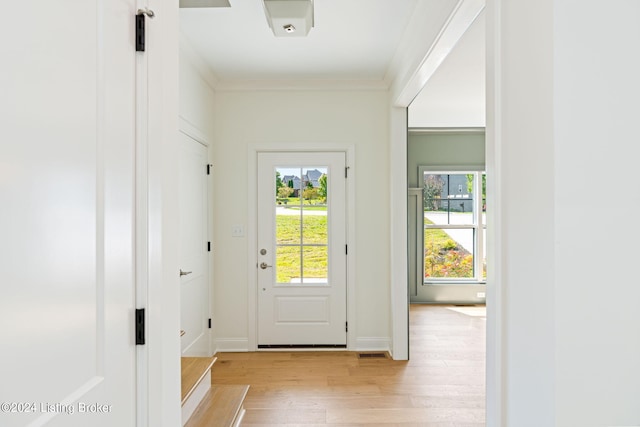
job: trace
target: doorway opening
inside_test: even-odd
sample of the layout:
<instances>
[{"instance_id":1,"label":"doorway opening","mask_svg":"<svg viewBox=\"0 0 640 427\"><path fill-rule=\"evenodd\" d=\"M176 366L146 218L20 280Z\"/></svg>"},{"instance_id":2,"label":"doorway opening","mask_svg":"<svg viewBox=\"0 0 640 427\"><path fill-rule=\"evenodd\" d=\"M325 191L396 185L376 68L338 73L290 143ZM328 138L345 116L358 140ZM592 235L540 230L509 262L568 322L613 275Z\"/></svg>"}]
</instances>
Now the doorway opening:
<instances>
[{"instance_id":1,"label":"doorway opening","mask_svg":"<svg viewBox=\"0 0 640 427\"><path fill-rule=\"evenodd\" d=\"M434 352L456 360L442 363L448 368L443 372L443 384L464 384L475 391L475 400L484 422L486 389L485 371L486 363L486 209L486 177L485 122L485 14L483 10L465 32L447 57L437 68L408 108L407 151L407 200L409 296L410 302L409 312L410 358L434 357ZM456 326L456 331L446 327L449 322ZM439 336L429 336L437 328Z\"/></svg>"}]
</instances>

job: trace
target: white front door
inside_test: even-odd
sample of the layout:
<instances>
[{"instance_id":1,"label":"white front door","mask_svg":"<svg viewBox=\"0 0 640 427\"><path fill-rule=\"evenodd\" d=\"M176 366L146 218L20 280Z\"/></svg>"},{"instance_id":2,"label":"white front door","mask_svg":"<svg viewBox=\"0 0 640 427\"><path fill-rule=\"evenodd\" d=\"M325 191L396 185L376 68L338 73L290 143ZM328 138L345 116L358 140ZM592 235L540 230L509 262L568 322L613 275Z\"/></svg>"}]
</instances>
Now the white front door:
<instances>
[{"instance_id":1,"label":"white front door","mask_svg":"<svg viewBox=\"0 0 640 427\"><path fill-rule=\"evenodd\" d=\"M207 147L184 133L180 132L180 239L181 299L181 329L184 333L181 338L181 350L183 356L210 356L210 338L208 322L209 316L209 302L208 235L207 218L208 212Z\"/></svg>"},{"instance_id":2,"label":"white front door","mask_svg":"<svg viewBox=\"0 0 640 427\"><path fill-rule=\"evenodd\" d=\"M135 117L136 70L133 31L136 2L131 0L114 1L66 1L33 0L4 2L0 20L0 174L0 278L2 293L0 300L0 379L0 426L134 426L136 422L136 370L134 321L135 275L134 261L135 211Z\"/></svg>"},{"instance_id":3,"label":"white front door","mask_svg":"<svg viewBox=\"0 0 640 427\"><path fill-rule=\"evenodd\" d=\"M346 347L346 276L346 204L345 153L258 153L258 284L258 348L286 346L325 346Z\"/></svg>"}]
</instances>

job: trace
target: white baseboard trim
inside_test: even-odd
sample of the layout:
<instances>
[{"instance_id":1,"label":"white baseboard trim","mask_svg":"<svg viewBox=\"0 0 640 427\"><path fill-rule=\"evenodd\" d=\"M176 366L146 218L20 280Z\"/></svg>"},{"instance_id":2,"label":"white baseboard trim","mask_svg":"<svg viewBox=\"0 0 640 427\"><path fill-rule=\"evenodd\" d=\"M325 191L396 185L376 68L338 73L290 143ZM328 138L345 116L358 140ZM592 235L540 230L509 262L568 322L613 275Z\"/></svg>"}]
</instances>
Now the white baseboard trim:
<instances>
[{"instance_id":1,"label":"white baseboard trim","mask_svg":"<svg viewBox=\"0 0 640 427\"><path fill-rule=\"evenodd\" d=\"M360 337L356 339L356 345L354 351L390 351L390 337ZM247 352L249 351L247 338L220 338L216 340L216 352Z\"/></svg>"},{"instance_id":2,"label":"white baseboard trim","mask_svg":"<svg viewBox=\"0 0 640 427\"><path fill-rule=\"evenodd\" d=\"M357 337L356 340L356 347L355 351L390 351L390 337Z\"/></svg>"},{"instance_id":3,"label":"white baseboard trim","mask_svg":"<svg viewBox=\"0 0 640 427\"><path fill-rule=\"evenodd\" d=\"M216 340L216 352L248 352L248 338L220 338Z\"/></svg>"}]
</instances>

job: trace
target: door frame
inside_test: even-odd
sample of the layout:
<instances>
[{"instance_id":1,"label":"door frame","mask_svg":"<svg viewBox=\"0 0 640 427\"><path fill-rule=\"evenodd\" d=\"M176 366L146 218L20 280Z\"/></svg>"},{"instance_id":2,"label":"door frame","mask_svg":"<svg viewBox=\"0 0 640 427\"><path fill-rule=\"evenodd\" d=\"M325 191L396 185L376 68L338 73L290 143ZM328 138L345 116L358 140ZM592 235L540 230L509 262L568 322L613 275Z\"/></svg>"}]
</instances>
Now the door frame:
<instances>
[{"instance_id":1,"label":"door frame","mask_svg":"<svg viewBox=\"0 0 640 427\"><path fill-rule=\"evenodd\" d=\"M211 356L215 353L215 347L214 343L215 339L213 317L214 293L212 277L213 273L213 247L207 257L207 271L206 275L207 279L208 303L208 315L211 320L211 326L208 331L208 355ZM211 160L211 145L205 134L197 127L180 115L179 118L179 132L192 139L206 148L207 158L209 164ZM207 198L206 203L207 213L206 215L207 219L206 223L207 227L207 240L213 244L213 232L214 224L212 212L213 212L213 202L212 191L213 185L211 181L213 178L213 172L207 177Z\"/></svg>"},{"instance_id":2,"label":"door frame","mask_svg":"<svg viewBox=\"0 0 640 427\"><path fill-rule=\"evenodd\" d=\"M247 228L246 232L248 256L247 257L248 341L247 345L248 351L258 351L257 333L258 329L257 277L258 252L257 229L258 206L257 197L257 179L258 153L299 152L345 152L345 160L349 175L346 184L346 223L347 241L349 248L347 256L347 321L349 325L347 333L347 351L356 348L356 332L357 328L355 312L356 293L355 284L355 258L357 249L355 243L355 182L353 178L355 170L355 144L319 143L249 143L248 148L248 173Z\"/></svg>"}]
</instances>

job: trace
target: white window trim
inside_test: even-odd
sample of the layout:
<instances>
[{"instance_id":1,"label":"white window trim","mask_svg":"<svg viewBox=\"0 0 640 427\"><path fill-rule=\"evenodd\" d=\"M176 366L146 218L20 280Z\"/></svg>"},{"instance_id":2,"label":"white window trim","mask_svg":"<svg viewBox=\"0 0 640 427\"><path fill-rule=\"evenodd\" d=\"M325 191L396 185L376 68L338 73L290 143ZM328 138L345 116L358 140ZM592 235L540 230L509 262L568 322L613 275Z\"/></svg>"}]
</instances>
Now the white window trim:
<instances>
[{"instance_id":1,"label":"white window trim","mask_svg":"<svg viewBox=\"0 0 640 427\"><path fill-rule=\"evenodd\" d=\"M422 273L418 284L425 286L451 285L454 284L486 284L486 278L481 277L482 266L484 238L485 234L481 232L486 229L486 224L482 220L481 210L482 197L474 197L474 216L477 215L477 219L474 224L464 225L452 225L440 224L436 226L426 226L426 228L437 229L471 229L475 231L474 248L473 256L475 277L471 278L432 278L428 280L424 280L424 259L422 255L424 252L424 238L416 239L417 246L416 253L418 258L417 263L422 266L420 270ZM434 166L420 165L418 168L418 181L419 187L422 191L424 187L424 172L436 172L440 174L476 173L480 177L482 173L486 173L484 165L475 164L473 165L442 165ZM420 202L421 210L417 223L419 229L423 232L425 228L424 221L424 214L422 210L422 202ZM475 179L473 192L476 194L481 194L481 179Z\"/></svg>"}]
</instances>

